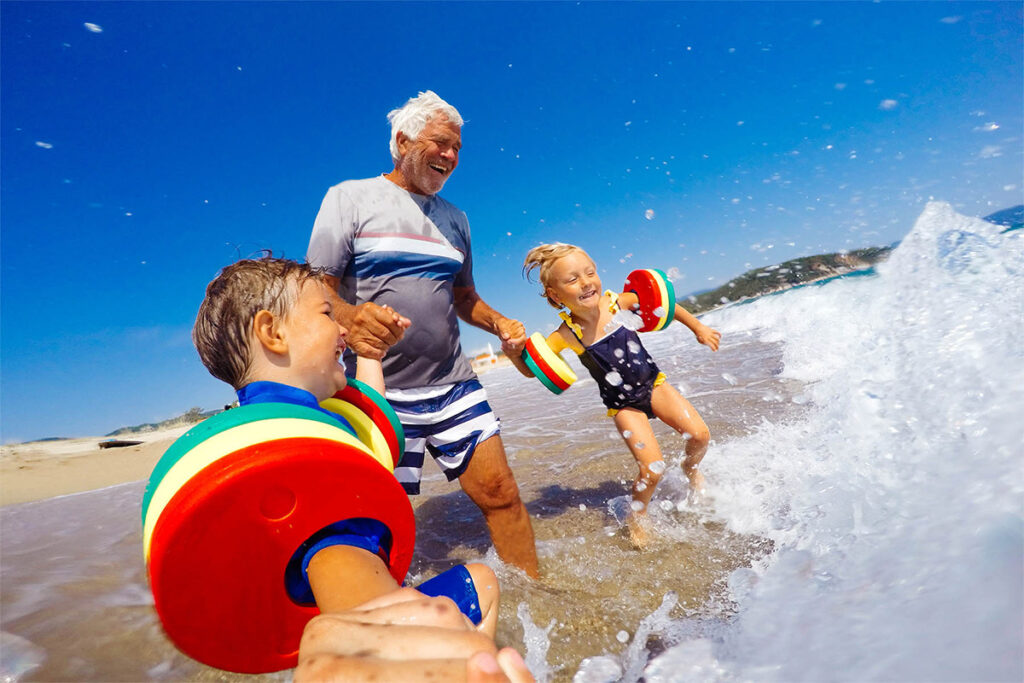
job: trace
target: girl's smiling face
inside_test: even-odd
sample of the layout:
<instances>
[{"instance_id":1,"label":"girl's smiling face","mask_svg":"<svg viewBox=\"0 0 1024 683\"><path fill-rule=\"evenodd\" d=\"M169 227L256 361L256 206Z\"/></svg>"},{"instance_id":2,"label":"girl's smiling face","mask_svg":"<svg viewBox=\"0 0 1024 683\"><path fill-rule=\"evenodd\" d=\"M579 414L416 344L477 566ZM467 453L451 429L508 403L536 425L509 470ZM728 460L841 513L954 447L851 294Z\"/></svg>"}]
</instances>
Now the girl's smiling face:
<instances>
[{"instance_id":1,"label":"girl's smiling face","mask_svg":"<svg viewBox=\"0 0 1024 683\"><path fill-rule=\"evenodd\" d=\"M568 308L572 311L592 309L598 306L602 294L601 281L593 262L583 251L573 251L560 258L553 264L549 272L546 294L557 303Z\"/></svg>"}]
</instances>

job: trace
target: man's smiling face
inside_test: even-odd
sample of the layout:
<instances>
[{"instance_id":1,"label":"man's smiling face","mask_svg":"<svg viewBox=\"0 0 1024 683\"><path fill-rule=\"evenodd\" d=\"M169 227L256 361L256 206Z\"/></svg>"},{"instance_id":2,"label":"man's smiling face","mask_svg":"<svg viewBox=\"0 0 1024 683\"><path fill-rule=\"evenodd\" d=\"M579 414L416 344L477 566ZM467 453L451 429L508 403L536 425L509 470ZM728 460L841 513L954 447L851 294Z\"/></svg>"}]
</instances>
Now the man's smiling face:
<instances>
[{"instance_id":1,"label":"man's smiling face","mask_svg":"<svg viewBox=\"0 0 1024 683\"><path fill-rule=\"evenodd\" d=\"M399 150L402 155L399 167L406 184L406 189L419 194L432 195L439 192L458 164L459 152L461 145L461 134L460 127L451 122L443 115L436 115L427 124L416 139L411 140L400 133L399 142Z\"/></svg>"}]
</instances>

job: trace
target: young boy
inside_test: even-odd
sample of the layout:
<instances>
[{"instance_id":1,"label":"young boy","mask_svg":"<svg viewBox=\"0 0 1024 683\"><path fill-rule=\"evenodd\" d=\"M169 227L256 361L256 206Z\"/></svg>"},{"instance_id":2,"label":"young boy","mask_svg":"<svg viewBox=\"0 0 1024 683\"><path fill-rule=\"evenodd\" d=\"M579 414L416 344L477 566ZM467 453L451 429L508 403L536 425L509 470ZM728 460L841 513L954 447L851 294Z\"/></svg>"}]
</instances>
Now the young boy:
<instances>
[{"instance_id":1,"label":"young boy","mask_svg":"<svg viewBox=\"0 0 1024 683\"><path fill-rule=\"evenodd\" d=\"M211 373L236 388L240 405L264 402L294 403L316 409L342 421L340 417L321 408L319 402L336 394L347 382L340 359L345 347L346 329L334 321L330 295L318 272L309 266L288 260L267 257L254 260L242 260L226 268L209 284L193 330L193 339L202 361ZM381 556L386 556L387 528L373 520L340 520L326 537L319 539L302 560L302 577L322 613L344 613L400 590ZM453 568L417 587L424 596L449 596L479 632L493 639L497 620L499 594L497 578L487 565L473 564ZM358 358L357 378L384 394L380 360ZM395 314L395 322L407 326L408 321Z\"/></svg>"}]
</instances>

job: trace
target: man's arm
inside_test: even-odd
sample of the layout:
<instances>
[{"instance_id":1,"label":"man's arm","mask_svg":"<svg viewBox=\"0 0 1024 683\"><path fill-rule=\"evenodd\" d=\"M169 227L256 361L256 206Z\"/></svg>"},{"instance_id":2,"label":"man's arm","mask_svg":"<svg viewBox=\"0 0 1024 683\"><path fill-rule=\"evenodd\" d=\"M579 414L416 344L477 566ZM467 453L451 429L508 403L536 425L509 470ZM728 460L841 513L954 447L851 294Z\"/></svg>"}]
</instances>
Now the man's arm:
<instances>
[{"instance_id":1,"label":"man's arm","mask_svg":"<svg viewBox=\"0 0 1024 683\"><path fill-rule=\"evenodd\" d=\"M466 322L496 335L501 340L503 352L511 358L519 356L524 348L527 336L523 325L520 321L506 317L489 306L479 295L474 287L454 287L454 306L459 317Z\"/></svg>"},{"instance_id":2,"label":"man's arm","mask_svg":"<svg viewBox=\"0 0 1024 683\"><path fill-rule=\"evenodd\" d=\"M391 309L369 302L357 306L347 303L337 293L340 286L340 279L330 275L324 275L324 281L331 293L333 314L335 319L348 330L346 342L358 356L379 360L383 358L387 350L401 339L406 328L411 324L409 320Z\"/></svg>"}]
</instances>

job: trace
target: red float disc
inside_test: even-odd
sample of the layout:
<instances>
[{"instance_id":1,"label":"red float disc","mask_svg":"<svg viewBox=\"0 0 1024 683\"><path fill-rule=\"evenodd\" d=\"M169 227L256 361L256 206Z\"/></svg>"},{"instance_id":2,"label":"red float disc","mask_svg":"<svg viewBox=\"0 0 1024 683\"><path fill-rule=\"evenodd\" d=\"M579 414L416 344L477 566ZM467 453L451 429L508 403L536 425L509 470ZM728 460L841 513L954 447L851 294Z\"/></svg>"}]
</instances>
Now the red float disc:
<instances>
[{"instance_id":1,"label":"red float disc","mask_svg":"<svg viewBox=\"0 0 1024 683\"><path fill-rule=\"evenodd\" d=\"M553 370L538 350L532 340L528 338L525 347L527 352L532 360L546 377L561 390L567 389L570 385Z\"/></svg>"},{"instance_id":2,"label":"red float disc","mask_svg":"<svg viewBox=\"0 0 1024 683\"><path fill-rule=\"evenodd\" d=\"M354 378L348 378L346 387L355 387L379 407L392 425L398 440L400 449L400 456L404 454L405 442L404 428L397 414L385 397L378 392L372 387Z\"/></svg>"},{"instance_id":3,"label":"red float disc","mask_svg":"<svg viewBox=\"0 0 1024 683\"><path fill-rule=\"evenodd\" d=\"M319 611L314 607L296 605L288 596L284 582L285 567L299 546L316 532L337 521L359 517L380 520L393 535L389 572L401 584L411 561L415 535L415 519L406 494L392 474L366 454L352 446L322 439L299 437L251 445L219 458L194 476L176 492L156 522L151 545L149 577L157 611L170 638L184 653L210 666L241 673L262 673L294 667L303 626Z\"/></svg>"},{"instance_id":4,"label":"red float disc","mask_svg":"<svg viewBox=\"0 0 1024 683\"><path fill-rule=\"evenodd\" d=\"M397 465L404 451L404 433L400 439L388 416L374 400L352 384L352 380L348 379L349 384L332 397L352 404L368 416L382 433L389 446L394 466Z\"/></svg>"},{"instance_id":5,"label":"red float disc","mask_svg":"<svg viewBox=\"0 0 1024 683\"><path fill-rule=\"evenodd\" d=\"M662 305L661 291L652 274L644 269L639 269L631 272L627 277L624 291L632 291L638 297L639 305L639 310L635 312L642 318L643 326L637 331L642 332L648 332L656 329L663 319L653 311Z\"/></svg>"}]
</instances>

